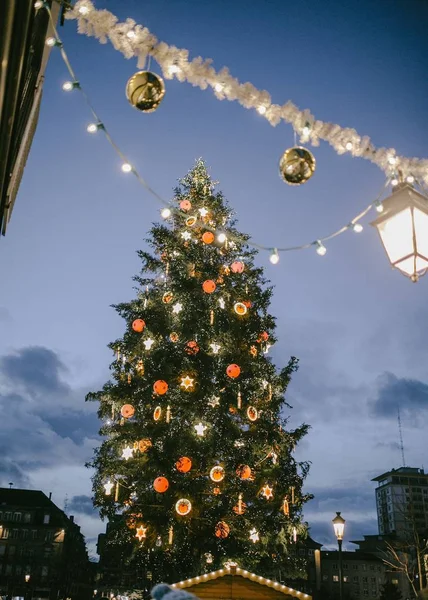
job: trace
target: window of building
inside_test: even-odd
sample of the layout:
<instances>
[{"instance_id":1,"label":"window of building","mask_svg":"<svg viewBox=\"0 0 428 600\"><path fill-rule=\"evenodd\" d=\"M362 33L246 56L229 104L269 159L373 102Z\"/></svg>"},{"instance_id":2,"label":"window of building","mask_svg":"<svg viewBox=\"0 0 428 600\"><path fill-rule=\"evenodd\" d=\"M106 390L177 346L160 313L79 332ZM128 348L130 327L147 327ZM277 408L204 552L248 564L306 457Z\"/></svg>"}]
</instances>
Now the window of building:
<instances>
[{"instance_id":1,"label":"window of building","mask_svg":"<svg viewBox=\"0 0 428 600\"><path fill-rule=\"evenodd\" d=\"M20 536L20 530L18 529L12 529L11 532L11 538L14 539L18 539Z\"/></svg>"},{"instance_id":2,"label":"window of building","mask_svg":"<svg viewBox=\"0 0 428 600\"><path fill-rule=\"evenodd\" d=\"M12 520L12 512L7 511L7 512L4 513L4 520Z\"/></svg>"},{"instance_id":3,"label":"window of building","mask_svg":"<svg viewBox=\"0 0 428 600\"><path fill-rule=\"evenodd\" d=\"M335 570L339 569L338 568L338 564L337 563L333 563L332 565L332 569Z\"/></svg>"},{"instance_id":4,"label":"window of building","mask_svg":"<svg viewBox=\"0 0 428 600\"><path fill-rule=\"evenodd\" d=\"M398 579L391 579L391 583L395 585L398 585L399 582Z\"/></svg>"},{"instance_id":5,"label":"window of building","mask_svg":"<svg viewBox=\"0 0 428 600\"><path fill-rule=\"evenodd\" d=\"M333 577L333 581L335 582L339 582L339 577L340 576L336 575L331 576Z\"/></svg>"},{"instance_id":6,"label":"window of building","mask_svg":"<svg viewBox=\"0 0 428 600\"><path fill-rule=\"evenodd\" d=\"M17 575L21 575L22 571L22 566L18 564L18 565L15 566L15 574Z\"/></svg>"},{"instance_id":7,"label":"window of building","mask_svg":"<svg viewBox=\"0 0 428 600\"><path fill-rule=\"evenodd\" d=\"M299 550L299 555L301 556L305 556L305 549L301 548Z\"/></svg>"},{"instance_id":8,"label":"window of building","mask_svg":"<svg viewBox=\"0 0 428 600\"><path fill-rule=\"evenodd\" d=\"M348 570L348 564L346 563L343 564L343 569L346 570Z\"/></svg>"},{"instance_id":9,"label":"window of building","mask_svg":"<svg viewBox=\"0 0 428 600\"><path fill-rule=\"evenodd\" d=\"M16 546L12 545L11 544L8 548L8 555L10 556L14 556L16 551Z\"/></svg>"},{"instance_id":10,"label":"window of building","mask_svg":"<svg viewBox=\"0 0 428 600\"><path fill-rule=\"evenodd\" d=\"M12 565L8 564L7 563L5 570L5 575L10 575L12 571Z\"/></svg>"},{"instance_id":11,"label":"window of building","mask_svg":"<svg viewBox=\"0 0 428 600\"><path fill-rule=\"evenodd\" d=\"M349 582L349 578L346 574L344 577L343 575L343 582Z\"/></svg>"},{"instance_id":12,"label":"window of building","mask_svg":"<svg viewBox=\"0 0 428 600\"><path fill-rule=\"evenodd\" d=\"M22 529L21 531L21 535L22 539L26 540L27 538L28 540L29 534L29 530L27 529Z\"/></svg>"},{"instance_id":13,"label":"window of building","mask_svg":"<svg viewBox=\"0 0 428 600\"><path fill-rule=\"evenodd\" d=\"M369 592L368 589L364 589L363 592L363 596L369 596Z\"/></svg>"},{"instance_id":14,"label":"window of building","mask_svg":"<svg viewBox=\"0 0 428 600\"><path fill-rule=\"evenodd\" d=\"M49 524L50 520L50 515L48 514L44 514L43 523L44 524Z\"/></svg>"},{"instance_id":15,"label":"window of building","mask_svg":"<svg viewBox=\"0 0 428 600\"><path fill-rule=\"evenodd\" d=\"M359 583L359 577L357 576L353 576L353 583Z\"/></svg>"},{"instance_id":16,"label":"window of building","mask_svg":"<svg viewBox=\"0 0 428 600\"><path fill-rule=\"evenodd\" d=\"M376 584L376 577L371 577L371 582L372 584Z\"/></svg>"},{"instance_id":17,"label":"window of building","mask_svg":"<svg viewBox=\"0 0 428 600\"><path fill-rule=\"evenodd\" d=\"M13 516L13 520L17 522L20 522L22 518L22 513L20 512L15 512Z\"/></svg>"},{"instance_id":18,"label":"window of building","mask_svg":"<svg viewBox=\"0 0 428 600\"><path fill-rule=\"evenodd\" d=\"M308 556L313 556L314 554L314 550L312 549L308 549Z\"/></svg>"},{"instance_id":19,"label":"window of building","mask_svg":"<svg viewBox=\"0 0 428 600\"><path fill-rule=\"evenodd\" d=\"M369 577L365 576L362 578L363 582L364 583L368 583L368 578Z\"/></svg>"},{"instance_id":20,"label":"window of building","mask_svg":"<svg viewBox=\"0 0 428 600\"><path fill-rule=\"evenodd\" d=\"M3 531L3 536L2 534L3 539L7 539L9 536L9 530L8 528L4 528Z\"/></svg>"},{"instance_id":21,"label":"window of building","mask_svg":"<svg viewBox=\"0 0 428 600\"><path fill-rule=\"evenodd\" d=\"M31 514L29 513L24 513L23 520L26 523L30 523L31 519Z\"/></svg>"},{"instance_id":22,"label":"window of building","mask_svg":"<svg viewBox=\"0 0 428 600\"><path fill-rule=\"evenodd\" d=\"M361 567L363 571L366 571L367 570L367 566L366 564L362 564Z\"/></svg>"},{"instance_id":23,"label":"window of building","mask_svg":"<svg viewBox=\"0 0 428 600\"><path fill-rule=\"evenodd\" d=\"M370 565L369 567L371 571L374 571L375 570L375 566L374 565Z\"/></svg>"},{"instance_id":24,"label":"window of building","mask_svg":"<svg viewBox=\"0 0 428 600\"><path fill-rule=\"evenodd\" d=\"M353 564L352 567L353 570L358 570L358 564Z\"/></svg>"},{"instance_id":25,"label":"window of building","mask_svg":"<svg viewBox=\"0 0 428 600\"><path fill-rule=\"evenodd\" d=\"M43 577L47 577L48 573L48 566L42 566L41 575Z\"/></svg>"},{"instance_id":26,"label":"window of building","mask_svg":"<svg viewBox=\"0 0 428 600\"><path fill-rule=\"evenodd\" d=\"M373 589L372 592L372 597L377 598L378 596L377 590L375 589Z\"/></svg>"},{"instance_id":27,"label":"window of building","mask_svg":"<svg viewBox=\"0 0 428 600\"><path fill-rule=\"evenodd\" d=\"M6 549L6 545L2 545L4 544L0 545L0 556L3 556L5 553Z\"/></svg>"},{"instance_id":28,"label":"window of building","mask_svg":"<svg viewBox=\"0 0 428 600\"><path fill-rule=\"evenodd\" d=\"M32 539L35 540L38 538L38 531L36 530L32 530Z\"/></svg>"},{"instance_id":29,"label":"window of building","mask_svg":"<svg viewBox=\"0 0 428 600\"><path fill-rule=\"evenodd\" d=\"M45 542L52 542L54 537L54 532L52 531L47 531L45 534Z\"/></svg>"},{"instance_id":30,"label":"window of building","mask_svg":"<svg viewBox=\"0 0 428 600\"><path fill-rule=\"evenodd\" d=\"M325 581L328 581L328 576L327 574L323 574L322 578L324 582Z\"/></svg>"}]
</instances>

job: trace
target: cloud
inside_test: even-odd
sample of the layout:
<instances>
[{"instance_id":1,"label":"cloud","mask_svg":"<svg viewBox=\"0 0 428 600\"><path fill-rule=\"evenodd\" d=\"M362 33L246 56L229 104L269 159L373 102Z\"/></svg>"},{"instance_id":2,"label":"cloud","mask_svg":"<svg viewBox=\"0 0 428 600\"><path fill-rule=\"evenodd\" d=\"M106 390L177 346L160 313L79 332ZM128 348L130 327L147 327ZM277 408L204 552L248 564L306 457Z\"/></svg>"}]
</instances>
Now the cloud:
<instances>
[{"instance_id":1,"label":"cloud","mask_svg":"<svg viewBox=\"0 0 428 600\"><path fill-rule=\"evenodd\" d=\"M411 421L412 425L418 427L422 426L427 414L422 411L428 411L428 385L420 380L404 378L400 378L389 372L387 372L378 378L376 395L371 404L372 411L375 416L380 417L396 419L398 407L402 414L412 417Z\"/></svg>"},{"instance_id":2,"label":"cloud","mask_svg":"<svg viewBox=\"0 0 428 600\"><path fill-rule=\"evenodd\" d=\"M66 371L66 367L61 361L56 353L49 349L38 346L34 346L21 349L17 353L4 356L0 361L0 372L13 384L17 384L33 394L54 393L67 394L70 390L69 386L61 379L61 375Z\"/></svg>"},{"instance_id":3,"label":"cloud","mask_svg":"<svg viewBox=\"0 0 428 600\"><path fill-rule=\"evenodd\" d=\"M73 496L71 500L68 505L68 512L73 513L82 513L91 516L99 512L95 509L94 509L91 497L87 495L76 495L78 496Z\"/></svg>"}]
</instances>

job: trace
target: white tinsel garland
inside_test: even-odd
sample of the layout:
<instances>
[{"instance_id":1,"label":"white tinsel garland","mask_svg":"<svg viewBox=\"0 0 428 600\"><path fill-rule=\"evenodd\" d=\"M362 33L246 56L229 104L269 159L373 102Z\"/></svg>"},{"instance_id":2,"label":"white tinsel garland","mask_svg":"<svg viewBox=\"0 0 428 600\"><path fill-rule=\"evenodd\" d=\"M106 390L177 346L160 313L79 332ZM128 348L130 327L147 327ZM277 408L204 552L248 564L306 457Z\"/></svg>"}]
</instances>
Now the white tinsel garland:
<instances>
[{"instance_id":1,"label":"white tinsel garland","mask_svg":"<svg viewBox=\"0 0 428 600\"><path fill-rule=\"evenodd\" d=\"M90 0L78 0L74 8L66 13L66 18L78 20L78 32L95 37L102 43L111 42L116 50L120 51L126 58L137 57L139 68L144 68L148 55L152 56L159 64L166 80L176 78L181 82L186 81L203 90L211 87L219 100L237 101L247 109L255 109L274 126L278 125L282 120L291 124L300 137L302 143L310 142L314 146L319 145L319 139L326 141L340 154L347 152L354 156L369 160L390 176L400 170L403 177L412 176L428 185L428 159L410 158L398 156L393 148L376 148L368 136L360 136L355 129L341 127L340 125L316 120L308 109L302 111L290 101L283 105L272 104L270 94L264 90L259 90L249 82L243 84L230 74L226 66L217 72L212 65L212 60L197 57L189 62L189 51L161 42L146 28L129 19L122 23L118 23L118 18L107 10L97 10Z\"/></svg>"}]
</instances>

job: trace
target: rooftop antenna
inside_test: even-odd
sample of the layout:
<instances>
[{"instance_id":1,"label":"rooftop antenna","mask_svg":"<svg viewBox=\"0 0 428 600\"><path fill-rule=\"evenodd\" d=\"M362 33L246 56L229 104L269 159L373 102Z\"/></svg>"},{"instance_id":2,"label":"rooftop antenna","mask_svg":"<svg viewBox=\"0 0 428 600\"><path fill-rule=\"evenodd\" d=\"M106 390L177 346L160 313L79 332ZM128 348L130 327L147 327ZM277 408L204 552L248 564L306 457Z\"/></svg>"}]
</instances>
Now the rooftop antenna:
<instances>
[{"instance_id":1,"label":"rooftop antenna","mask_svg":"<svg viewBox=\"0 0 428 600\"><path fill-rule=\"evenodd\" d=\"M64 513L67 513L68 507L68 494L66 493L64 501Z\"/></svg>"},{"instance_id":2,"label":"rooftop antenna","mask_svg":"<svg viewBox=\"0 0 428 600\"><path fill-rule=\"evenodd\" d=\"M9 489L12 489L13 484L14 486L13 482L9 482Z\"/></svg>"},{"instance_id":3,"label":"rooftop antenna","mask_svg":"<svg viewBox=\"0 0 428 600\"><path fill-rule=\"evenodd\" d=\"M402 458L402 466L404 467L406 466L405 461L404 448L402 432L402 428L399 405L398 408L398 425L399 431L400 447Z\"/></svg>"}]
</instances>

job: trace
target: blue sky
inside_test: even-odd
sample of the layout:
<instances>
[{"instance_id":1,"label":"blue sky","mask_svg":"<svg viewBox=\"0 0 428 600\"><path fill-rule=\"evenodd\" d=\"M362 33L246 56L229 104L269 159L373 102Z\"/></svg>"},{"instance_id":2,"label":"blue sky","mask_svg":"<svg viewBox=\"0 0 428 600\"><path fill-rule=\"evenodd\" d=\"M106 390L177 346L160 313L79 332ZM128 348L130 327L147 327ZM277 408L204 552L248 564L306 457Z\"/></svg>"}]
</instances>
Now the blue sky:
<instances>
[{"instance_id":1,"label":"blue sky","mask_svg":"<svg viewBox=\"0 0 428 600\"><path fill-rule=\"evenodd\" d=\"M57 50L53 51L48 69L39 126L6 238L0 239L0 412L1 484L44 489L61 507L67 494L69 512L74 513L91 545L102 527L90 507L90 472L83 466L97 443L95 407L83 404L86 391L98 388L107 378L111 355L106 344L123 333L123 323L109 305L133 298L131 277L140 269L136 254L151 223L158 218L158 206L133 178L120 172L120 163L102 135L90 136L85 127L92 120L79 93L65 94L60 87L68 77ZM258 260L276 288L271 311L277 316L279 343L271 350L278 366L285 364L291 354L300 357L301 367L289 388L292 427L305 419L313 428L298 450L299 458L313 462L306 489L317 497L304 511L317 541L332 544L331 517L340 509L348 522L347 539L376 532L373 476L401 463L395 407L400 403L407 464L420 467L428 462L423 428L427 425L428 392L427 297L428 276L415 285L390 267L368 217L362 234L347 233L331 242L323 259L311 249L282 256L280 263L273 267L264 253ZM191 56L211 57L217 69L227 64L234 76L268 90L279 105L289 99L323 119L355 128L379 146L394 147L404 155L427 157L427 82L426 74L428 7L422 0L362 2L306 1L203 2L178 0L118 1L99 0L96 7L109 9L123 19L130 16L169 43L189 49ZM273 128L257 114L186 84L168 80L166 97L156 113L141 115L127 104L124 92L127 79L137 70L135 60L126 60L110 46L78 34L72 21L59 31L78 76L117 142L161 196L169 199L176 183L201 155L237 214L240 229L267 246L301 244L321 237L343 225L375 198L384 183L383 173L366 161L338 155L326 144L314 149L318 167L311 181L298 188L287 187L278 176L277 165L281 153L293 144L292 129L284 125Z\"/></svg>"}]
</instances>

